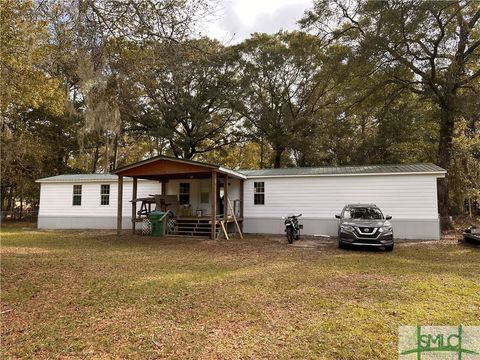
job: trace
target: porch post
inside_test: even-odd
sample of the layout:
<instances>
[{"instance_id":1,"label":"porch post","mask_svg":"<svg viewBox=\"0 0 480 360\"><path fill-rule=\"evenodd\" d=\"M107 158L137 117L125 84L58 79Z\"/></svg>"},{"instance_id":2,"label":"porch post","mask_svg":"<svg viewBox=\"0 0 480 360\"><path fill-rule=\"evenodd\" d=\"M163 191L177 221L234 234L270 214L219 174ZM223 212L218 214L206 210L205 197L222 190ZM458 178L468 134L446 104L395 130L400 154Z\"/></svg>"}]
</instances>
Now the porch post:
<instances>
[{"instance_id":1,"label":"porch post","mask_svg":"<svg viewBox=\"0 0 480 360\"><path fill-rule=\"evenodd\" d=\"M224 176L224 208L223 210L224 218L227 219L228 211L229 207L228 206L228 176L226 173Z\"/></svg>"},{"instance_id":2,"label":"porch post","mask_svg":"<svg viewBox=\"0 0 480 360\"><path fill-rule=\"evenodd\" d=\"M135 234L136 224L136 215L137 203L138 202L134 201L132 203L132 220L131 218L132 224L132 234ZM137 197L137 178L135 177L133 177L133 185L132 196L132 200L135 200Z\"/></svg>"},{"instance_id":3,"label":"porch post","mask_svg":"<svg viewBox=\"0 0 480 360\"><path fill-rule=\"evenodd\" d=\"M163 179L161 181L161 193L162 195L166 195L166 181L167 180Z\"/></svg>"},{"instance_id":4,"label":"porch post","mask_svg":"<svg viewBox=\"0 0 480 360\"><path fill-rule=\"evenodd\" d=\"M243 219L244 215L244 181L242 178L240 181L240 215L239 217Z\"/></svg>"},{"instance_id":5,"label":"porch post","mask_svg":"<svg viewBox=\"0 0 480 360\"><path fill-rule=\"evenodd\" d=\"M119 175L118 178L118 184L117 209L117 235L120 235L122 230L122 215L123 195L123 176Z\"/></svg>"},{"instance_id":6,"label":"porch post","mask_svg":"<svg viewBox=\"0 0 480 360\"><path fill-rule=\"evenodd\" d=\"M215 240L216 230L216 219L217 191L217 175L216 171L212 171L211 176L211 193L210 197L211 205L211 238Z\"/></svg>"}]
</instances>

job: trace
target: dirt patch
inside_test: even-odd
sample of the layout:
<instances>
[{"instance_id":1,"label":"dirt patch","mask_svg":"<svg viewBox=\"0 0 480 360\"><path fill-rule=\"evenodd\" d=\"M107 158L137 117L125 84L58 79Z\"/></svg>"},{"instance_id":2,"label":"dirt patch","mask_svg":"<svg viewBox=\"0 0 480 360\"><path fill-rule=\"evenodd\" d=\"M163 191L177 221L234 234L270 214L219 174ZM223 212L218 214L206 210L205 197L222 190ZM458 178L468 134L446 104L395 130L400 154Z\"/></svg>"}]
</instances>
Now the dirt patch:
<instances>
[{"instance_id":1,"label":"dirt patch","mask_svg":"<svg viewBox=\"0 0 480 360\"><path fill-rule=\"evenodd\" d=\"M0 254L43 254L55 252L57 251L42 248L34 247L7 247L3 246L0 250Z\"/></svg>"},{"instance_id":2,"label":"dirt patch","mask_svg":"<svg viewBox=\"0 0 480 360\"><path fill-rule=\"evenodd\" d=\"M306 248L329 248L336 247L337 245L337 239L332 237L331 238L321 237L303 237L299 240L289 245L293 247Z\"/></svg>"},{"instance_id":3,"label":"dirt patch","mask_svg":"<svg viewBox=\"0 0 480 360\"><path fill-rule=\"evenodd\" d=\"M336 247L337 243L337 237L315 236L311 236L301 235L299 240L295 241L291 244L288 244L286 236L282 235L271 235L265 237L269 240L281 244L288 245L289 247L308 248L329 248Z\"/></svg>"}]
</instances>

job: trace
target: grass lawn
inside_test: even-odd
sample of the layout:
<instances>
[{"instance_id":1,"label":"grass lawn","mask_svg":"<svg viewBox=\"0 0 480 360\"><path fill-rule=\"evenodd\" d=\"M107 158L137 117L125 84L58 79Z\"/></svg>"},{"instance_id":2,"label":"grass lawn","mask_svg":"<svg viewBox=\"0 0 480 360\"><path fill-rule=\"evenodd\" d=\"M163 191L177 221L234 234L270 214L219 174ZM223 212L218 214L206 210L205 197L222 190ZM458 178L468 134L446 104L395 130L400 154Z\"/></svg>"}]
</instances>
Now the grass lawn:
<instances>
[{"instance_id":1,"label":"grass lawn","mask_svg":"<svg viewBox=\"0 0 480 360\"><path fill-rule=\"evenodd\" d=\"M219 241L171 238L163 239L126 235L119 237L107 232L41 231L16 225L3 227L1 251L1 307L2 335L1 358L77 358L262 359L395 359L396 355L398 325L480 325L480 249L450 241L397 245L393 252L338 250L333 242L328 246L310 249L289 246L273 238L249 237L245 240Z\"/></svg>"}]
</instances>

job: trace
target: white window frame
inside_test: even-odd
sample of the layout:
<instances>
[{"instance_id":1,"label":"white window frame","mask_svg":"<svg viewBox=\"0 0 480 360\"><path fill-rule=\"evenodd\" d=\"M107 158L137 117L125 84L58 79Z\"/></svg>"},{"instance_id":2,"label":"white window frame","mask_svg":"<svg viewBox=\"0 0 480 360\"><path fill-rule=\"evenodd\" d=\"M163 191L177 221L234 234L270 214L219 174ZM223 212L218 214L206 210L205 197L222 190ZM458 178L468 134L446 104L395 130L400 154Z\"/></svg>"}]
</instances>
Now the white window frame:
<instances>
[{"instance_id":1,"label":"white window frame","mask_svg":"<svg viewBox=\"0 0 480 360\"><path fill-rule=\"evenodd\" d=\"M82 202L82 185L80 184L75 184L74 186L73 184L72 202L72 206L81 206ZM79 199L79 203L77 205L75 202L76 199ZM79 192L77 191L78 192L75 191L79 189Z\"/></svg>"},{"instance_id":2,"label":"white window frame","mask_svg":"<svg viewBox=\"0 0 480 360\"><path fill-rule=\"evenodd\" d=\"M100 205L103 206L109 206L110 204L110 192L111 188L110 184L101 184L100 187ZM104 192L104 187L107 187L108 191L109 192ZM106 199L106 203L104 203L104 198Z\"/></svg>"},{"instance_id":3,"label":"white window frame","mask_svg":"<svg viewBox=\"0 0 480 360\"><path fill-rule=\"evenodd\" d=\"M264 206L266 202L265 199L265 182L263 181L255 181L253 187L254 187L253 202L254 206ZM263 202L261 203L256 203L256 195L262 195L263 197ZM263 184L258 187L262 186L261 187L261 189L264 191L257 191L257 184Z\"/></svg>"}]
</instances>

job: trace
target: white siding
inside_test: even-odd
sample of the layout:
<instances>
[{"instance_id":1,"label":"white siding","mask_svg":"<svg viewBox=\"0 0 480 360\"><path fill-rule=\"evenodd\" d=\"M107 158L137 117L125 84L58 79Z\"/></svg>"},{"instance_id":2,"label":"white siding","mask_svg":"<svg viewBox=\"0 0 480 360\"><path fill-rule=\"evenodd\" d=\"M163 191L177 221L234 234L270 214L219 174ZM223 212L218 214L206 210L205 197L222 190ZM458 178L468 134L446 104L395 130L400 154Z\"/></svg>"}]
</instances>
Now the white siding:
<instances>
[{"instance_id":1,"label":"white siding","mask_svg":"<svg viewBox=\"0 0 480 360\"><path fill-rule=\"evenodd\" d=\"M331 218L342 210L345 205L351 203L375 203L386 214L391 215L397 219L438 219L437 202L436 179L435 175L390 175L380 176L346 176L312 177L267 178L249 179L245 181L244 198L245 217L252 218L277 218L292 213L302 213L304 218ZM265 181L265 205L254 205L253 201L254 181Z\"/></svg>"},{"instance_id":2,"label":"white siding","mask_svg":"<svg viewBox=\"0 0 480 360\"><path fill-rule=\"evenodd\" d=\"M240 195L241 180L239 179L229 179L228 197L232 203L232 207L233 206L233 202L237 200L240 200L241 196Z\"/></svg>"},{"instance_id":3,"label":"white siding","mask_svg":"<svg viewBox=\"0 0 480 360\"><path fill-rule=\"evenodd\" d=\"M302 213L303 233L312 235L319 234L335 235L337 230L337 221L333 218L347 203L374 203L380 207L385 214L392 215L396 238L415 238L436 239L440 237L437 206L436 175L393 175L261 178L246 180L244 186L244 230L248 233L283 233L284 226L281 217L291 213ZM117 201L117 181L83 181L78 182L41 182L39 228L97 228L112 229L116 228ZM211 193L211 179L189 179L185 180L169 180L166 185L166 195L178 195L180 181L191 183L190 198L193 214L198 209L203 209L206 214L210 214L210 204L200 204L200 195L201 191ZM127 178L124 182L123 207L123 228L130 228L132 181ZM161 194L161 186L160 182L139 180L137 197L146 197L152 194ZM253 205L253 189L255 181L263 181L265 185L265 205ZM230 178L229 197L231 201L240 199L240 180ZM100 189L102 184L110 184L110 205L100 205ZM73 185L82 185L82 206L72 206Z\"/></svg>"},{"instance_id":4,"label":"white siding","mask_svg":"<svg viewBox=\"0 0 480 360\"><path fill-rule=\"evenodd\" d=\"M196 210L202 209L209 212L210 206L209 204L200 204L200 191L206 191L210 193L210 179L204 179L200 180L196 179L176 179L174 180L169 180L166 184L166 195L177 195L177 199L178 197L180 187L180 183L190 183L190 202L192 210L192 215L196 215ZM178 208L177 210L174 210L175 214L179 212Z\"/></svg>"},{"instance_id":5,"label":"white siding","mask_svg":"<svg viewBox=\"0 0 480 360\"><path fill-rule=\"evenodd\" d=\"M116 216L117 212L117 196L118 190L116 181L92 182L87 182L83 182L53 183L45 182L41 184L39 217L46 216ZM137 197L145 197L151 194L161 194L161 184L156 181L148 181L138 180ZM132 182L124 179L123 190L123 216L131 216ZM100 189L102 184L110 184L110 200L109 205L100 205ZM82 197L80 206L72 206L73 190L73 185L82 185Z\"/></svg>"}]
</instances>

